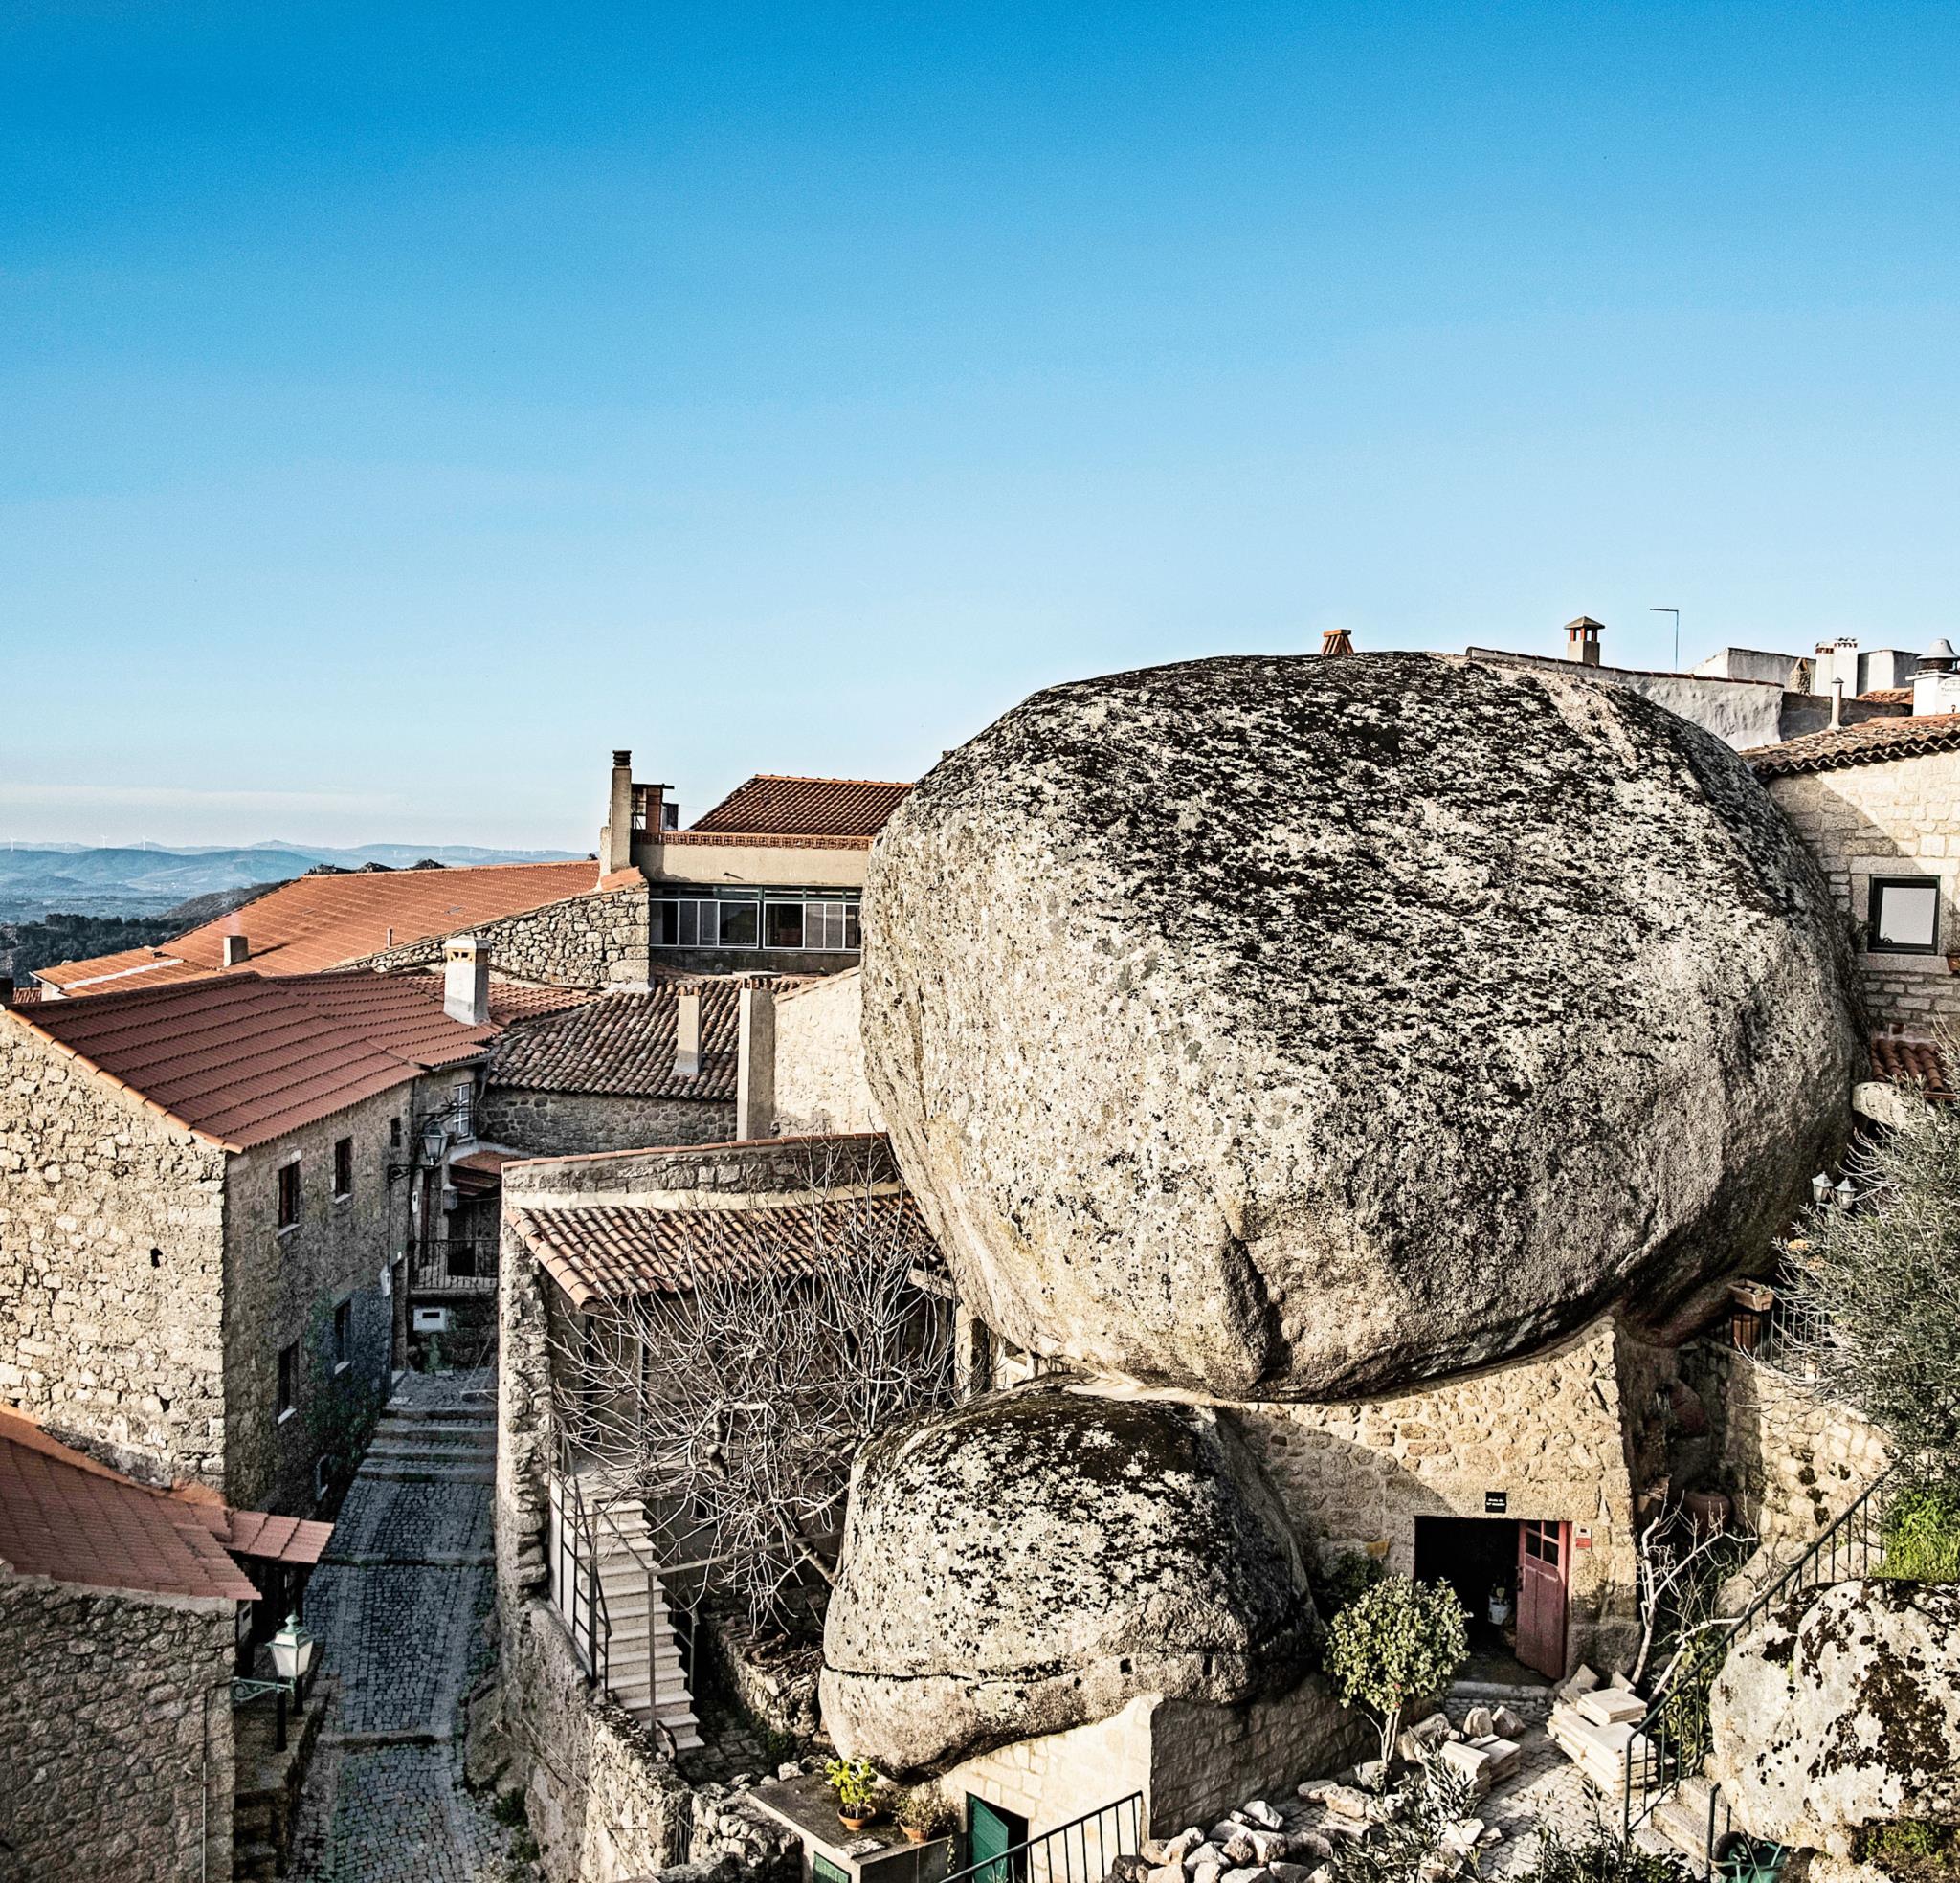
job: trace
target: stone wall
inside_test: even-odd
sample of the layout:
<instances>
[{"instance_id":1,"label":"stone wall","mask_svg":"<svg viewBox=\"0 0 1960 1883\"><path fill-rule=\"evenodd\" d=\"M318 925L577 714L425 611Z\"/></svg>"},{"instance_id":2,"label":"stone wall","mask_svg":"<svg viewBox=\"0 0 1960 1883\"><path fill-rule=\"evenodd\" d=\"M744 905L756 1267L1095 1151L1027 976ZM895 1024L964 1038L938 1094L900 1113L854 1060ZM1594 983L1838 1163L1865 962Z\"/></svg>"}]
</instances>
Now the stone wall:
<instances>
[{"instance_id":1,"label":"stone wall","mask_svg":"<svg viewBox=\"0 0 1960 1883\"><path fill-rule=\"evenodd\" d=\"M160 1883L175 1878L229 1877L232 1862L234 1752L229 1683L235 1628L233 1603L89 1589L0 1572L0 1828L6 1873L44 1883L100 1883L107 1877Z\"/></svg>"},{"instance_id":2,"label":"stone wall","mask_svg":"<svg viewBox=\"0 0 1960 1883\"><path fill-rule=\"evenodd\" d=\"M548 1156L728 1141L735 1134L735 1106L732 1099L712 1101L542 1091L493 1085L486 1087L479 1103L478 1130L481 1139L531 1155Z\"/></svg>"},{"instance_id":3,"label":"stone wall","mask_svg":"<svg viewBox=\"0 0 1960 1883\"><path fill-rule=\"evenodd\" d=\"M810 1187L813 1181L838 1185L897 1185L901 1180L887 1141L880 1133L790 1138L701 1147L670 1147L524 1161L504 1165L501 1175L504 1200L524 1207L632 1197L657 1199L701 1190L755 1194Z\"/></svg>"},{"instance_id":4,"label":"stone wall","mask_svg":"<svg viewBox=\"0 0 1960 1883\"><path fill-rule=\"evenodd\" d=\"M496 920L473 924L466 930L488 948L494 970L519 979L554 986L602 988L612 985L644 986L649 978L649 894L644 882L590 893ZM447 935L382 951L344 965L347 969L399 970L441 964Z\"/></svg>"},{"instance_id":5,"label":"stone wall","mask_svg":"<svg viewBox=\"0 0 1960 1883\"><path fill-rule=\"evenodd\" d=\"M1257 1404L1239 1412L1294 1520L1322 1549L1363 1548L1403 1574L1414 1570L1416 1517L1484 1517L1487 1493L1503 1492L1507 1518L1569 1521L1591 1532L1571 1555L1567 1664L1620 1665L1637 1633L1632 1486L1627 1463L1618 1330L1607 1318L1545 1354L1401 1396L1345 1405Z\"/></svg>"},{"instance_id":6,"label":"stone wall","mask_svg":"<svg viewBox=\"0 0 1960 1883\"><path fill-rule=\"evenodd\" d=\"M1880 1476L1890 1460L1890 1448L1882 1430L1854 1408L1817 1394L1803 1382L1757 1362L1726 1342L1709 1338L1681 1350L1682 1375L1696 1391L1708 1416L1716 1476L1735 1501L1741 1520L1762 1540L1767 1562L1786 1563L1796 1556Z\"/></svg>"},{"instance_id":7,"label":"stone wall","mask_svg":"<svg viewBox=\"0 0 1960 1883\"><path fill-rule=\"evenodd\" d=\"M1337 1769L1370 1751L1374 1738L1366 1720L1339 1707L1323 1677L1314 1674L1285 1696L1232 1707L1140 1695L1115 1716L1067 1731L1019 1741L964 1761L937 1781L943 1793L963 1813L968 1793L1027 1820L1032 1837L1141 1791L1145 1799L1146 1834L1169 1836L1188 1825L1208 1826L1247 1800Z\"/></svg>"},{"instance_id":8,"label":"stone wall","mask_svg":"<svg viewBox=\"0 0 1960 1883\"><path fill-rule=\"evenodd\" d=\"M1767 776L1762 782L1820 862L1835 898L1854 925L1861 993L1873 1023L1925 1035L1935 1022L1960 1020L1960 979L1949 969L1945 954L1922 955L1872 952L1863 948L1872 876L1927 876L1940 884L1939 943L1943 951L1960 944L1960 753L1937 752L1815 773Z\"/></svg>"},{"instance_id":9,"label":"stone wall","mask_svg":"<svg viewBox=\"0 0 1960 1883\"><path fill-rule=\"evenodd\" d=\"M221 1353L222 1232L225 1154L107 1079L81 1067L13 1015L0 1010L0 1401L21 1406L56 1435L139 1476L165 1483L177 1474L221 1483L226 1447Z\"/></svg>"},{"instance_id":10,"label":"stone wall","mask_svg":"<svg viewBox=\"0 0 1960 1883\"><path fill-rule=\"evenodd\" d=\"M414 1089L406 1084L233 1157L228 1173L225 1220L227 1459L223 1489L234 1505L307 1516L315 1510L314 1467L323 1454L338 1461L341 1475L356 1458L388 1386L391 1355L393 1301L383 1289L382 1273L406 1245L409 1179L388 1180L389 1165L405 1161L413 1131ZM298 1227L281 1231L277 1223L278 1171L298 1155L302 1203ZM295 1341L301 1352L295 1409L282 1420L277 1407L278 1355ZM334 1143L345 1136L353 1138L354 1187L345 1200L333 1196ZM344 1367L333 1355L334 1307L345 1299L351 1307L351 1354ZM393 1142L392 1120L401 1120L402 1144Z\"/></svg>"},{"instance_id":11,"label":"stone wall","mask_svg":"<svg viewBox=\"0 0 1960 1883\"><path fill-rule=\"evenodd\" d=\"M861 973L857 968L778 996L776 1007L775 1102L778 1131L789 1133L880 1130L882 1126L866 1082L861 1036Z\"/></svg>"}]
</instances>

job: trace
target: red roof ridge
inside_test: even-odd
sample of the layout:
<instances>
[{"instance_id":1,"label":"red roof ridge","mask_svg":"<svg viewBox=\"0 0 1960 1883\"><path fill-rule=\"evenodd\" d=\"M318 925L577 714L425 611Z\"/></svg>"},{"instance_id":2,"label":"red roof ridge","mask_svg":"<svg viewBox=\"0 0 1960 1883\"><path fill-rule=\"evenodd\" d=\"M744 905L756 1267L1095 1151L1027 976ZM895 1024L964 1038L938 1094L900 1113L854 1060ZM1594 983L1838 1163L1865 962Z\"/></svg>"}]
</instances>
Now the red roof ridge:
<instances>
[{"instance_id":1,"label":"red roof ridge","mask_svg":"<svg viewBox=\"0 0 1960 1883\"><path fill-rule=\"evenodd\" d=\"M849 777L836 777L807 774L779 774L758 773L752 775L750 782L793 783L865 786L886 788L910 790L916 782Z\"/></svg>"}]
</instances>

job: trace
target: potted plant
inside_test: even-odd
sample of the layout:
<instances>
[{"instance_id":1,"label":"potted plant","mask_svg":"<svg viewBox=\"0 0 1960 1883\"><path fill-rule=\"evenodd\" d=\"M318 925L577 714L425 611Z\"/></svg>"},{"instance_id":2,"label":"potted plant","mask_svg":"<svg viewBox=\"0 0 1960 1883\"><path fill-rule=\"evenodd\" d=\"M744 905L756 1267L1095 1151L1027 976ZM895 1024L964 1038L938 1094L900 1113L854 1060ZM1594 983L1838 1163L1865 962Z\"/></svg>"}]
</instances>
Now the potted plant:
<instances>
[{"instance_id":1,"label":"potted plant","mask_svg":"<svg viewBox=\"0 0 1960 1883\"><path fill-rule=\"evenodd\" d=\"M836 1795L839 1821L852 1831L862 1830L879 1816L878 1802L884 1782L865 1759L829 1761L825 1769L825 1782Z\"/></svg>"},{"instance_id":2,"label":"potted plant","mask_svg":"<svg viewBox=\"0 0 1960 1883\"><path fill-rule=\"evenodd\" d=\"M922 1843L947 1833L951 1828L952 1814L949 1805L935 1785L926 1784L913 1787L900 1794L894 1814L902 1832L909 1841Z\"/></svg>"}]
</instances>

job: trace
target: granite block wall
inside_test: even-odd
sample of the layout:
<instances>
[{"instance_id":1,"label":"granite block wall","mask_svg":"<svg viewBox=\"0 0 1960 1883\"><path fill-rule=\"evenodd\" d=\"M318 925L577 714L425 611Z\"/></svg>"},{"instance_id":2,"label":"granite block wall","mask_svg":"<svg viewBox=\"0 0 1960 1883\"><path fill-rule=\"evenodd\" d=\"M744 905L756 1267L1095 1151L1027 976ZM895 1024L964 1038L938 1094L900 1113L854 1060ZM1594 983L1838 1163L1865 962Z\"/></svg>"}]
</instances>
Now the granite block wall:
<instances>
[{"instance_id":1,"label":"granite block wall","mask_svg":"<svg viewBox=\"0 0 1960 1883\"><path fill-rule=\"evenodd\" d=\"M221 1484L226 1451L221 1321L225 1153L64 1055L18 1019L0 1010L0 1401L20 1406L63 1439L151 1482L183 1475Z\"/></svg>"},{"instance_id":2,"label":"granite block wall","mask_svg":"<svg viewBox=\"0 0 1960 1883\"><path fill-rule=\"evenodd\" d=\"M545 985L601 988L611 986L644 986L649 976L649 892L644 882L584 895L456 932L471 934L488 947L495 971ZM447 935L386 950L345 964L346 968L390 971L441 964Z\"/></svg>"},{"instance_id":3,"label":"granite block wall","mask_svg":"<svg viewBox=\"0 0 1960 1883\"><path fill-rule=\"evenodd\" d=\"M856 968L778 996L776 1007L775 1102L778 1131L789 1133L878 1131L882 1126L866 1082L860 1031L862 1011L861 976Z\"/></svg>"},{"instance_id":4,"label":"granite block wall","mask_svg":"<svg viewBox=\"0 0 1960 1883\"><path fill-rule=\"evenodd\" d=\"M485 1088L477 1112L479 1138L534 1156L549 1156L728 1141L735 1134L734 1100L661 1099L612 1095L549 1092L493 1085Z\"/></svg>"},{"instance_id":5,"label":"granite block wall","mask_svg":"<svg viewBox=\"0 0 1960 1883\"><path fill-rule=\"evenodd\" d=\"M1947 951L1960 948L1960 753L1933 752L1822 772L1766 778L1765 786L1817 858L1857 939L1860 989L1873 1023L1925 1036L1935 1023L1960 1020L1960 978L1948 967ZM1870 885L1873 876L1926 876L1937 880L1941 891L1939 953L1920 956L1864 949Z\"/></svg>"},{"instance_id":6,"label":"granite block wall","mask_svg":"<svg viewBox=\"0 0 1960 1883\"><path fill-rule=\"evenodd\" d=\"M40 1883L100 1883L115 1877L152 1883L232 1874L234 1758L229 1683L235 1628L234 1604L84 1588L0 1572L0 1870Z\"/></svg>"}]
</instances>

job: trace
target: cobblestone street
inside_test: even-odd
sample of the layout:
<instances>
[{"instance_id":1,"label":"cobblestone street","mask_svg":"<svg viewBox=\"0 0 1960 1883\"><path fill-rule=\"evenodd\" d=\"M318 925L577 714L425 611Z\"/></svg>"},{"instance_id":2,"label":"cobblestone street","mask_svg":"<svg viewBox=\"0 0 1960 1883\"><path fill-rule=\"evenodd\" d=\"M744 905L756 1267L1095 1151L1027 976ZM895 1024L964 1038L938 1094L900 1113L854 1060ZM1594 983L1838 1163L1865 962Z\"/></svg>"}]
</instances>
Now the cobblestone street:
<instances>
[{"instance_id":1,"label":"cobblestone street","mask_svg":"<svg viewBox=\"0 0 1960 1883\"><path fill-rule=\"evenodd\" d=\"M402 1379L340 1514L333 1541L307 1593L307 1617L337 1687L308 1778L298 1825L291 1875L304 1883L517 1883L532 1873L513 1850L513 1836L462 1783L461 1701L488 1657L486 1626L493 1599L490 1471L494 1460L494 1380L487 1370Z\"/></svg>"}]
</instances>

